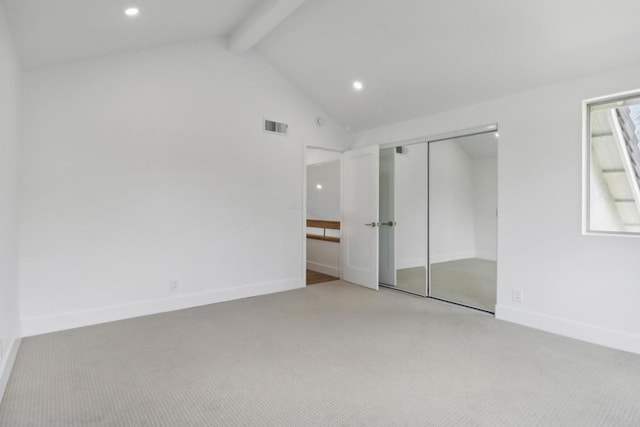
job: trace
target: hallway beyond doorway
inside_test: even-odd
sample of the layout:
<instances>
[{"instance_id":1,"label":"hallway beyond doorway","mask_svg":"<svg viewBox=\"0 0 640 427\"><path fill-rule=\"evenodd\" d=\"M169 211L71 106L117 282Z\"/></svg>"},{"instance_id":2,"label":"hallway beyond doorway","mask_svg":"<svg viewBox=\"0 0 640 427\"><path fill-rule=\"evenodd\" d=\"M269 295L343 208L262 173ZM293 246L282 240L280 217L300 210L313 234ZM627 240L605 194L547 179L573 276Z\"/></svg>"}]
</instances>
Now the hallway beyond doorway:
<instances>
[{"instance_id":1,"label":"hallway beyond doorway","mask_svg":"<svg viewBox=\"0 0 640 427\"><path fill-rule=\"evenodd\" d=\"M339 280L339 278L314 271L307 269L306 272L306 285L310 285L335 281Z\"/></svg>"}]
</instances>

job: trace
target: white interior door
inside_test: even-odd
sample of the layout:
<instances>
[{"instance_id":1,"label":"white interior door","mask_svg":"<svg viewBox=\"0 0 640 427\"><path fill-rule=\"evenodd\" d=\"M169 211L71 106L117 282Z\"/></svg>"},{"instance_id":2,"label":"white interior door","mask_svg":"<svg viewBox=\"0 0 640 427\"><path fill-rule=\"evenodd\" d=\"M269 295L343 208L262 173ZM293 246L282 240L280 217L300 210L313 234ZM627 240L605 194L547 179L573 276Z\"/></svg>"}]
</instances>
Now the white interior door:
<instances>
[{"instance_id":1,"label":"white interior door","mask_svg":"<svg viewBox=\"0 0 640 427\"><path fill-rule=\"evenodd\" d=\"M379 286L378 279L379 269L378 265L379 243L378 229L379 215L379 146L372 146L345 152L344 157L343 190L343 235L342 268L344 280L377 290Z\"/></svg>"}]
</instances>

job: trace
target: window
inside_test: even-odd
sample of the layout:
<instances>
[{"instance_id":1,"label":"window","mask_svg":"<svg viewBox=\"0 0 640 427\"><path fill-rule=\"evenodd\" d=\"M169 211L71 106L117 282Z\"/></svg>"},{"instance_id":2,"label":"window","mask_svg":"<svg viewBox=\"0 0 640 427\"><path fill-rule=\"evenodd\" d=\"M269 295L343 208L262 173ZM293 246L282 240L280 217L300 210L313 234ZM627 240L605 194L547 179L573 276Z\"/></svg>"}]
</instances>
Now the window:
<instances>
[{"instance_id":1,"label":"window","mask_svg":"<svg viewBox=\"0 0 640 427\"><path fill-rule=\"evenodd\" d=\"M584 196L583 229L586 234L640 235L640 90L636 92L614 95L584 102L584 130L585 134L584 153Z\"/></svg>"}]
</instances>

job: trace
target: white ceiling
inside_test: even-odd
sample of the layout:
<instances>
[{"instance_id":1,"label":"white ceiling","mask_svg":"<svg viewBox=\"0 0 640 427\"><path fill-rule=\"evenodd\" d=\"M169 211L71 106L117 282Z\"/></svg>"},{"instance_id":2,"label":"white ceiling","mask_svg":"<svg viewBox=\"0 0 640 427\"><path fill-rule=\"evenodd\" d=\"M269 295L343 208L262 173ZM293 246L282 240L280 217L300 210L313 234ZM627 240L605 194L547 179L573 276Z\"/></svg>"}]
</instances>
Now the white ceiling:
<instances>
[{"instance_id":1,"label":"white ceiling","mask_svg":"<svg viewBox=\"0 0 640 427\"><path fill-rule=\"evenodd\" d=\"M257 50L297 86L338 120L356 130L413 118L501 96L513 92L640 62L640 25L636 22L640 12L640 0L579 1L575 0L540 0L533 2L506 0L477 1L472 0L308 0L256 46ZM58 62L189 40L228 35L256 6L277 0L0 0L5 8L23 67L30 68ZM135 20L125 19L123 9L132 4L139 6L143 13ZM364 92L356 93L350 87L355 78L365 83Z\"/></svg>"},{"instance_id":2,"label":"white ceiling","mask_svg":"<svg viewBox=\"0 0 640 427\"><path fill-rule=\"evenodd\" d=\"M357 129L374 127L478 102L505 94L626 65L640 63L640 23L640 0L538 0L534 1L500 0L481 1L470 0L309 0L257 46L258 50L297 85L345 124ZM367 87L357 95L349 88L353 79L361 79Z\"/></svg>"},{"instance_id":3,"label":"white ceiling","mask_svg":"<svg viewBox=\"0 0 640 427\"><path fill-rule=\"evenodd\" d=\"M261 0L1 0L4 7L23 68L27 69L75 59L98 56L114 52L149 47L178 42L227 35ZM140 16L134 19L126 18L123 11L133 4L141 10Z\"/></svg>"}]
</instances>

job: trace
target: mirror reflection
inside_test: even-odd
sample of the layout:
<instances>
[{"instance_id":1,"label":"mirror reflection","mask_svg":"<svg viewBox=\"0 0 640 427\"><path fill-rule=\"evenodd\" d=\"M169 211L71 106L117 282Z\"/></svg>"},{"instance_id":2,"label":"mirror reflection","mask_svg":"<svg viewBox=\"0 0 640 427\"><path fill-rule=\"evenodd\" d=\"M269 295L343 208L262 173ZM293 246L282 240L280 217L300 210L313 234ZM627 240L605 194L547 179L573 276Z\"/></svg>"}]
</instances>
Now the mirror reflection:
<instances>
[{"instance_id":1,"label":"mirror reflection","mask_svg":"<svg viewBox=\"0 0 640 427\"><path fill-rule=\"evenodd\" d=\"M640 233L640 95L633 97L621 97L587 105L588 120L587 133L588 172L587 181L588 190L587 213L587 232L625 234Z\"/></svg>"},{"instance_id":2,"label":"mirror reflection","mask_svg":"<svg viewBox=\"0 0 640 427\"><path fill-rule=\"evenodd\" d=\"M381 285L423 296L427 294L427 143L380 150L380 240L380 281Z\"/></svg>"},{"instance_id":3,"label":"mirror reflection","mask_svg":"<svg viewBox=\"0 0 640 427\"><path fill-rule=\"evenodd\" d=\"M430 296L491 312L495 312L497 276L497 133L487 133L472 136L429 143L429 250L430 272Z\"/></svg>"}]
</instances>

